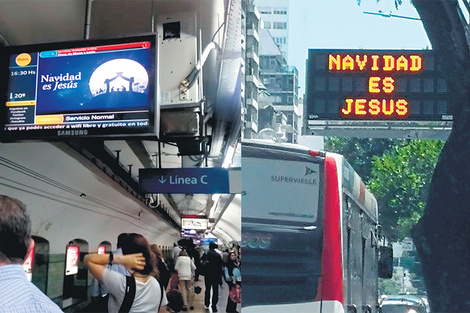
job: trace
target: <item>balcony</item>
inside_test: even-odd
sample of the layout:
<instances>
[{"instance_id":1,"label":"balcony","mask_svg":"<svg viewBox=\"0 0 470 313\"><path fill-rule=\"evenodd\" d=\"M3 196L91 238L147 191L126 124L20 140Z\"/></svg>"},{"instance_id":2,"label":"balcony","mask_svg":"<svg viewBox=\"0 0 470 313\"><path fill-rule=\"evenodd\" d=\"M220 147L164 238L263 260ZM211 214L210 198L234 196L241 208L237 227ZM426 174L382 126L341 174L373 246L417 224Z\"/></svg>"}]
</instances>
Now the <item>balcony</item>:
<instances>
[{"instance_id":1,"label":"balcony","mask_svg":"<svg viewBox=\"0 0 470 313\"><path fill-rule=\"evenodd\" d=\"M257 112L259 110L259 106L257 101L255 99L251 98L247 98L246 101L246 106L250 106L249 105L256 109Z\"/></svg>"},{"instance_id":2,"label":"balcony","mask_svg":"<svg viewBox=\"0 0 470 313\"><path fill-rule=\"evenodd\" d=\"M247 54L246 55L247 59L251 59L258 64L259 67L259 59L258 54L253 50L255 49L251 48L247 50Z\"/></svg>"},{"instance_id":3,"label":"balcony","mask_svg":"<svg viewBox=\"0 0 470 313\"><path fill-rule=\"evenodd\" d=\"M246 82L252 82L256 87L260 87L258 86L260 85L258 80L256 76L252 75L246 75Z\"/></svg>"},{"instance_id":4,"label":"balcony","mask_svg":"<svg viewBox=\"0 0 470 313\"><path fill-rule=\"evenodd\" d=\"M250 130L255 133L259 132L258 131L258 126L256 122L251 121L247 121L245 124L245 130Z\"/></svg>"},{"instance_id":5,"label":"balcony","mask_svg":"<svg viewBox=\"0 0 470 313\"><path fill-rule=\"evenodd\" d=\"M253 14L256 19L260 20L261 18L260 14L256 6L254 5L248 5L247 8L247 13L249 13Z\"/></svg>"},{"instance_id":6,"label":"balcony","mask_svg":"<svg viewBox=\"0 0 470 313\"><path fill-rule=\"evenodd\" d=\"M251 36L257 40L259 42L260 40L259 35L257 29L253 28L255 27L251 27L247 29L247 37L250 36Z\"/></svg>"}]
</instances>

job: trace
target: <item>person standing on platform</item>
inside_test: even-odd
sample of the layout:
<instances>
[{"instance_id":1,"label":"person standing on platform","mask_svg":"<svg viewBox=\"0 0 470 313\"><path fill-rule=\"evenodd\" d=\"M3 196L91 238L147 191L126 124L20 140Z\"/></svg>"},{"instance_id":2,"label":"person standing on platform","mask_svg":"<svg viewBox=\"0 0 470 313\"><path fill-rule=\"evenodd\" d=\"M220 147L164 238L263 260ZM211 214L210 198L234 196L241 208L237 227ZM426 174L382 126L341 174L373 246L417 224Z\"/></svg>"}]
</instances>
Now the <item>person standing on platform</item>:
<instances>
[{"instance_id":1,"label":"person standing on platform","mask_svg":"<svg viewBox=\"0 0 470 313\"><path fill-rule=\"evenodd\" d=\"M115 252L112 254L117 255L123 255L123 247L125 246L129 239L129 234L127 233L122 233L118 236L117 241L117 248ZM124 265L118 264L112 264L110 269L125 275L130 275L129 271Z\"/></svg>"},{"instance_id":2,"label":"person standing on platform","mask_svg":"<svg viewBox=\"0 0 470 313\"><path fill-rule=\"evenodd\" d=\"M205 276L204 278L205 282L205 296L204 300L206 309L208 309L211 304L212 308L212 312L217 312L218 295L219 291L219 287L222 283L222 279L223 271L222 267L223 263L222 258L219 253L214 250L218 247L216 243L210 242L209 246L209 250L206 255ZM211 299L211 289L212 291L212 302Z\"/></svg>"},{"instance_id":3,"label":"person standing on platform","mask_svg":"<svg viewBox=\"0 0 470 313\"><path fill-rule=\"evenodd\" d=\"M187 311L188 307L192 310L194 310L193 304L194 296L193 280L192 273L196 268L192 260L186 251L182 250L179 255L178 259L176 260L175 269L178 273L179 279L179 289L182 295L184 304L182 311Z\"/></svg>"},{"instance_id":4,"label":"person standing on platform","mask_svg":"<svg viewBox=\"0 0 470 313\"><path fill-rule=\"evenodd\" d=\"M163 286L166 291L170 277L170 272L163 258L162 253L158 246L156 244L152 244L151 246L150 244L151 251L155 254L157 261L157 271L155 271L155 275L154 275Z\"/></svg>"},{"instance_id":5,"label":"person standing on platform","mask_svg":"<svg viewBox=\"0 0 470 313\"><path fill-rule=\"evenodd\" d=\"M101 283L98 279L94 279L92 292L95 292L94 296L98 296L95 298L100 298L97 305L101 308L106 308L102 312L109 311L109 292L108 288ZM122 247L126 244L126 241L129 235L128 233L121 233L117 238L117 248L113 254L116 255L123 255L122 251ZM118 264L112 264L109 268L112 270L127 276L131 275L128 270L124 265Z\"/></svg>"},{"instance_id":6,"label":"person standing on platform","mask_svg":"<svg viewBox=\"0 0 470 313\"><path fill-rule=\"evenodd\" d=\"M222 254L222 258L224 266L225 267L229 258L229 254L230 254L228 249L225 249Z\"/></svg>"},{"instance_id":7,"label":"person standing on platform","mask_svg":"<svg viewBox=\"0 0 470 313\"><path fill-rule=\"evenodd\" d=\"M187 249L187 252L190 257L194 263L196 267L196 269L193 276L195 282L199 280L200 256L198 251L197 251L195 246L193 245Z\"/></svg>"},{"instance_id":8,"label":"person standing on platform","mask_svg":"<svg viewBox=\"0 0 470 313\"><path fill-rule=\"evenodd\" d=\"M179 253L180 253L182 249L180 245L179 246L178 242L176 242L174 243L173 252L173 258L175 263L178 257L179 257Z\"/></svg>"},{"instance_id":9,"label":"person standing on platform","mask_svg":"<svg viewBox=\"0 0 470 313\"><path fill-rule=\"evenodd\" d=\"M35 246L31 236L31 222L25 206L21 201L4 195L0 195L0 300L0 313L57 313L62 312L60 308L34 285L28 279L22 265L29 252Z\"/></svg>"},{"instance_id":10,"label":"person standing on platform","mask_svg":"<svg viewBox=\"0 0 470 313\"><path fill-rule=\"evenodd\" d=\"M130 305L129 313L144 312L155 312L166 313L168 301L165 292L157 280L149 275L156 266L155 255L150 251L150 247L146 238L139 234L130 234L122 248L123 255L105 254L87 254L83 261L93 276L98 279L108 288L110 296L108 305L109 309L109 313L117 313L121 311L126 296L127 284L126 276L105 266L108 264L120 264L125 266L129 271L135 283L135 295L132 300L128 302Z\"/></svg>"},{"instance_id":11,"label":"person standing on platform","mask_svg":"<svg viewBox=\"0 0 470 313\"><path fill-rule=\"evenodd\" d=\"M232 291L233 288L237 288L237 285L241 287L241 274L237 256L233 250L229 255L225 269L225 280L229 286L229 290ZM230 296L230 292L227 300L226 313L239 313L236 311L237 303L233 301Z\"/></svg>"}]
</instances>

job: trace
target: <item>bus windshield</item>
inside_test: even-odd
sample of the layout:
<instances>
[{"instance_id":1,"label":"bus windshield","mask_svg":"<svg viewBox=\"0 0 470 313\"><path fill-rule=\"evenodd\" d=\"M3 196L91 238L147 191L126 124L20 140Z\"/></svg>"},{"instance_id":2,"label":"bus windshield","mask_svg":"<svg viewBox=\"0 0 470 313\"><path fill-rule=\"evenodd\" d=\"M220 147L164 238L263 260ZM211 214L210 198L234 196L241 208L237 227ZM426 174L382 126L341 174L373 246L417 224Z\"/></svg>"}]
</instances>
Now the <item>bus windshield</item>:
<instances>
[{"instance_id":1,"label":"bus windshield","mask_svg":"<svg viewBox=\"0 0 470 313\"><path fill-rule=\"evenodd\" d=\"M284 304L315 301L321 269L321 254L322 240L319 209L322 166L319 160L307 155L290 154L284 151L277 154L271 150L267 154L262 151L258 154L252 152L246 153L246 148L243 152L242 169L242 220L243 306Z\"/></svg>"}]
</instances>

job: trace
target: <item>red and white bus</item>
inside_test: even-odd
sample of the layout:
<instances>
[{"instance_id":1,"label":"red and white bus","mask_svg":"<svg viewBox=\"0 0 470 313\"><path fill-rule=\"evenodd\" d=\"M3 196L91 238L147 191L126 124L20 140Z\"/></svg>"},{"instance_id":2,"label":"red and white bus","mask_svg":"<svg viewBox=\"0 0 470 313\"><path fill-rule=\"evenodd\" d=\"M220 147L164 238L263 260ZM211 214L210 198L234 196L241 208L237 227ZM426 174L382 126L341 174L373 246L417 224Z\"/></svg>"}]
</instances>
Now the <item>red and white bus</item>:
<instances>
[{"instance_id":1,"label":"red and white bus","mask_svg":"<svg viewBox=\"0 0 470 313\"><path fill-rule=\"evenodd\" d=\"M377 201L367 189L359 176L341 155L310 150L306 147L289 144L272 144L263 142L247 140L242 143L242 308L243 313L267 312L274 313L294 312L298 313L377 312L378 292L378 277L391 277L393 259L388 248L384 249L379 263L379 230Z\"/></svg>"}]
</instances>

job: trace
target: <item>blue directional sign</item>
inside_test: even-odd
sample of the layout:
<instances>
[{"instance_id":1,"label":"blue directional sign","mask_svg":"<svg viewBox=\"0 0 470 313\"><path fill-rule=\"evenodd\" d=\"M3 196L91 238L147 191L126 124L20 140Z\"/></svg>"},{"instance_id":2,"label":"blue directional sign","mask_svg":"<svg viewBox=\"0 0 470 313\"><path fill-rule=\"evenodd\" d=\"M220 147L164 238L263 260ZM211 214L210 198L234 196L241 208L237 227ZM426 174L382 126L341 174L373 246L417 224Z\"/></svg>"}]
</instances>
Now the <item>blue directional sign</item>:
<instances>
[{"instance_id":1,"label":"blue directional sign","mask_svg":"<svg viewBox=\"0 0 470 313\"><path fill-rule=\"evenodd\" d=\"M226 168L175 168L171 169L139 169L139 179L141 188L144 193L198 193L202 194L225 193L230 193L229 172Z\"/></svg>"}]
</instances>

